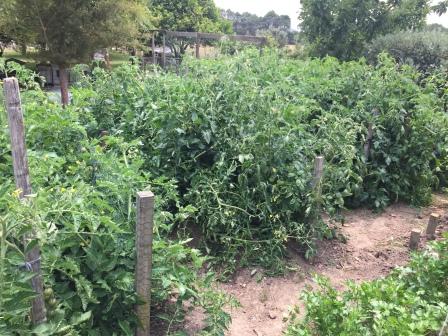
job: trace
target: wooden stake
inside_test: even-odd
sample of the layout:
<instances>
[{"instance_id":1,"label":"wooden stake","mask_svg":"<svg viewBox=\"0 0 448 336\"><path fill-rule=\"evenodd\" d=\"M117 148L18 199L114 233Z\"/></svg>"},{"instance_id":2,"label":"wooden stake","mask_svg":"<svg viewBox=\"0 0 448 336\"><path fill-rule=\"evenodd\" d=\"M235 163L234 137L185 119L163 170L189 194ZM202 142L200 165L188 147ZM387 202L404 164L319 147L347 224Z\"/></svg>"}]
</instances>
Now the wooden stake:
<instances>
[{"instance_id":1,"label":"wooden stake","mask_svg":"<svg viewBox=\"0 0 448 336\"><path fill-rule=\"evenodd\" d=\"M165 51L166 47L166 41L165 32L163 35L163 41L162 45L163 43L162 58L162 66L165 70L166 62L166 55Z\"/></svg>"},{"instance_id":2,"label":"wooden stake","mask_svg":"<svg viewBox=\"0 0 448 336\"><path fill-rule=\"evenodd\" d=\"M136 290L138 295L145 303L141 305L137 305L136 310L137 315L141 323L141 327L137 328L136 336L150 336L150 319L151 297L151 283L152 261L153 218L154 212L154 193L147 191L137 193L137 211L136 244L137 254L136 277Z\"/></svg>"},{"instance_id":3,"label":"wooden stake","mask_svg":"<svg viewBox=\"0 0 448 336\"><path fill-rule=\"evenodd\" d=\"M4 89L5 103L8 116L8 122L10 133L14 175L17 189L21 190L19 196L22 199L31 194L31 187L27 155L25 141L25 134L23 116L18 82L16 78L8 78L4 80ZM33 290L36 292L37 296L32 302L31 318L34 325L40 324L46 321L46 312L43 294L43 283L40 268L40 251L37 245L26 254L26 265L29 270L35 273L35 277L31 281ZM25 248L29 241L34 239L35 235L33 232L24 236L24 242Z\"/></svg>"},{"instance_id":4,"label":"wooden stake","mask_svg":"<svg viewBox=\"0 0 448 336\"><path fill-rule=\"evenodd\" d=\"M155 33L153 33L152 36L152 60L154 66L156 63L155 46Z\"/></svg>"},{"instance_id":5,"label":"wooden stake","mask_svg":"<svg viewBox=\"0 0 448 336\"><path fill-rule=\"evenodd\" d=\"M314 169L313 180L312 184L314 188L318 187L320 184L322 179L324 167L324 157L322 156L318 156L315 158L314 165Z\"/></svg>"},{"instance_id":6,"label":"wooden stake","mask_svg":"<svg viewBox=\"0 0 448 336\"><path fill-rule=\"evenodd\" d=\"M420 240L421 231L417 229L413 229L411 232L411 234L409 246L411 250L415 250L418 248Z\"/></svg>"},{"instance_id":7,"label":"wooden stake","mask_svg":"<svg viewBox=\"0 0 448 336\"><path fill-rule=\"evenodd\" d=\"M426 233L428 239L430 240L434 240L436 237L435 233L440 220L440 215L438 214L432 213L434 214L431 214L429 219L427 228Z\"/></svg>"},{"instance_id":8,"label":"wooden stake","mask_svg":"<svg viewBox=\"0 0 448 336\"><path fill-rule=\"evenodd\" d=\"M196 51L195 49L195 55L198 60L200 57L200 41L198 37L196 37L195 47Z\"/></svg>"},{"instance_id":9,"label":"wooden stake","mask_svg":"<svg viewBox=\"0 0 448 336\"><path fill-rule=\"evenodd\" d=\"M370 156L372 139L373 139L373 125L374 124L370 123L368 125L368 130L367 135L366 142L364 145L364 153L366 162L369 160Z\"/></svg>"}]
</instances>

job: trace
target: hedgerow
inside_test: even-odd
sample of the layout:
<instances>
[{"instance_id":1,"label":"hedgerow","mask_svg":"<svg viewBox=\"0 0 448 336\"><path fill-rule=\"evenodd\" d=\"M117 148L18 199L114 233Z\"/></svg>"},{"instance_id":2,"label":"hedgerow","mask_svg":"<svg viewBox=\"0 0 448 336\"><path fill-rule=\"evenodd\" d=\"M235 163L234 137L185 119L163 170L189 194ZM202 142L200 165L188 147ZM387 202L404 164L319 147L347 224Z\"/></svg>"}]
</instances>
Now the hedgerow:
<instances>
[{"instance_id":1,"label":"hedgerow","mask_svg":"<svg viewBox=\"0 0 448 336\"><path fill-rule=\"evenodd\" d=\"M322 335L438 335L448 312L448 240L432 244L428 250L414 255L409 265L395 270L385 278L360 284L349 283L347 290L341 293L334 289L326 278L316 278L320 288L316 291L309 289L302 294L306 307L306 316L302 319L298 318L296 313L291 314L291 319L285 335L289 336ZM299 312L297 307L294 312Z\"/></svg>"}]
</instances>

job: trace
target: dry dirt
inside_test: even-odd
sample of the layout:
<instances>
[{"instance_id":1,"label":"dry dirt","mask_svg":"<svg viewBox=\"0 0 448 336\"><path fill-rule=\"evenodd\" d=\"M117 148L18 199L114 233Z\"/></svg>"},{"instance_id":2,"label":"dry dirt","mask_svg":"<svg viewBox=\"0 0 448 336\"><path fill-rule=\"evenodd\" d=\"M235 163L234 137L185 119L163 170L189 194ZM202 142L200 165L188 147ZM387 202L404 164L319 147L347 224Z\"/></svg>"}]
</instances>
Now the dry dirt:
<instances>
[{"instance_id":1,"label":"dry dirt","mask_svg":"<svg viewBox=\"0 0 448 336\"><path fill-rule=\"evenodd\" d=\"M254 274L254 269L243 269L237 272L231 282L219 285L221 289L239 299L241 307L231 311L232 323L227 336L280 336L285 326L284 317L288 315L289 308L299 303L299 294L307 286L313 286L313 273L327 276L336 288L343 289L347 280L358 282L377 278L387 275L394 267L406 264L410 254L408 246L411 229L418 228L424 233L430 213L439 213L442 217L442 224L437 231L448 230L447 219L445 215L448 205L448 200L436 194L433 204L428 208L417 209L406 205L398 204L388 207L384 213L376 214L369 210L350 211L345 214L345 223L339 226L339 231L346 239L345 244L339 240L325 241L320 245L318 254L312 264L304 260L295 252L293 246L290 250L290 264L297 270L283 277L265 277L261 268ZM202 326L202 314L194 311L187 319L186 329L190 335L194 335ZM423 234L420 249L426 242Z\"/></svg>"}]
</instances>

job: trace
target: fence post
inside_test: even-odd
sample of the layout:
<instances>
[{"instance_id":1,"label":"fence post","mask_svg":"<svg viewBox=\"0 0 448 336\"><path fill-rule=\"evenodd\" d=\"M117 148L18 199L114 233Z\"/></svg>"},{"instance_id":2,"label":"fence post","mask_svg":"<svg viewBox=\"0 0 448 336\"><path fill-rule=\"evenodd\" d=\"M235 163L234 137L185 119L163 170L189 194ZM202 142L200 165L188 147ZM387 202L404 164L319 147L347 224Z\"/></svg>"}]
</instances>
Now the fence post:
<instances>
[{"instance_id":1,"label":"fence post","mask_svg":"<svg viewBox=\"0 0 448 336\"><path fill-rule=\"evenodd\" d=\"M195 43L195 56L198 60L200 57L200 41L197 33Z\"/></svg>"},{"instance_id":2,"label":"fence post","mask_svg":"<svg viewBox=\"0 0 448 336\"><path fill-rule=\"evenodd\" d=\"M411 232L409 246L411 250L417 250L420 242L420 238L421 232L419 229L413 229Z\"/></svg>"},{"instance_id":3,"label":"fence post","mask_svg":"<svg viewBox=\"0 0 448 336\"><path fill-rule=\"evenodd\" d=\"M137 329L136 336L146 336L150 335L150 318L151 296L151 283L152 261L153 218L154 212L154 193L147 191L137 193L137 200L136 245L137 254L136 275L136 291L139 297L144 303L136 306L136 312L141 324Z\"/></svg>"},{"instance_id":4,"label":"fence post","mask_svg":"<svg viewBox=\"0 0 448 336\"><path fill-rule=\"evenodd\" d=\"M8 118L8 122L10 133L14 175L17 189L21 190L19 196L22 199L31 194L31 187L25 139L24 123L18 82L16 78L8 78L4 80L4 90L5 102ZM43 294L43 283L40 268L40 251L38 245L26 253L26 267L35 274L31 281L33 290L36 292L37 296L32 302L31 316L33 324L37 325L46 321L46 312ZM32 232L23 237L25 247L28 242L35 238L35 234Z\"/></svg>"},{"instance_id":5,"label":"fence post","mask_svg":"<svg viewBox=\"0 0 448 336\"><path fill-rule=\"evenodd\" d=\"M436 231L438 224L439 226L440 215L438 214L432 213L434 214L431 214L428 222L427 231L426 229L427 238L430 240L434 240L436 237Z\"/></svg>"},{"instance_id":6,"label":"fence post","mask_svg":"<svg viewBox=\"0 0 448 336\"><path fill-rule=\"evenodd\" d=\"M366 162L369 160L370 156L372 140L373 140L373 124L371 123L368 124L368 129L366 141L364 145L364 153Z\"/></svg>"},{"instance_id":7,"label":"fence post","mask_svg":"<svg viewBox=\"0 0 448 336\"><path fill-rule=\"evenodd\" d=\"M162 42L163 46L161 47L163 47L162 54L162 66L164 70L166 66L166 51L165 53L166 45L166 39L165 32L163 33Z\"/></svg>"},{"instance_id":8,"label":"fence post","mask_svg":"<svg viewBox=\"0 0 448 336\"><path fill-rule=\"evenodd\" d=\"M152 36L152 40L151 44L152 42L151 48L152 46L152 62L154 67L156 64L155 46L155 32L153 32Z\"/></svg>"},{"instance_id":9,"label":"fence post","mask_svg":"<svg viewBox=\"0 0 448 336\"><path fill-rule=\"evenodd\" d=\"M324 156L316 156L314 162L314 169L312 186L316 189L320 189L320 184L322 179L324 167Z\"/></svg>"}]
</instances>

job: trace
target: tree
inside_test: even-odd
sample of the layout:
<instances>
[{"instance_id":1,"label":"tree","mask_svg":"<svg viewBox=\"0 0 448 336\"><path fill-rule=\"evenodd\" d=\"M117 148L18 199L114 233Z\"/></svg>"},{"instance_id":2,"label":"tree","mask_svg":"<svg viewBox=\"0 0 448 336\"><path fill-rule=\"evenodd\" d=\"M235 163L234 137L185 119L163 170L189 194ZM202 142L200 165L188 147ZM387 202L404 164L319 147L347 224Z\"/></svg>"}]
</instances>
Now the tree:
<instances>
[{"instance_id":1,"label":"tree","mask_svg":"<svg viewBox=\"0 0 448 336\"><path fill-rule=\"evenodd\" d=\"M442 0L444 1L440 1L439 3L432 6L431 9L433 11L439 15L443 15L444 14L448 11L448 0Z\"/></svg>"},{"instance_id":2,"label":"tree","mask_svg":"<svg viewBox=\"0 0 448 336\"><path fill-rule=\"evenodd\" d=\"M67 69L74 64L89 61L96 50L119 44L132 44L136 42L143 26L148 25L148 9L138 0L52 0L13 0L6 13L10 34L16 40L34 44L38 46L40 59L58 65L59 69L61 86L61 96L63 105L69 104L68 90L68 74Z\"/></svg>"},{"instance_id":3,"label":"tree","mask_svg":"<svg viewBox=\"0 0 448 336\"><path fill-rule=\"evenodd\" d=\"M229 33L232 31L230 22L224 19L212 0L152 0L148 2L151 10L157 14L159 18L159 25L161 29L177 31L196 32ZM184 54L186 50L194 41L182 40L175 43L172 41L169 43L174 52L176 57L180 57Z\"/></svg>"},{"instance_id":4,"label":"tree","mask_svg":"<svg viewBox=\"0 0 448 336\"><path fill-rule=\"evenodd\" d=\"M234 32L241 35L266 36L273 39L279 45L284 45L288 43L294 43L294 35L291 31L291 20L289 16L285 15L279 15L272 11L268 12L265 16L261 17L250 13L239 13L228 10L223 10L222 13L225 18L232 22Z\"/></svg>"},{"instance_id":5,"label":"tree","mask_svg":"<svg viewBox=\"0 0 448 336\"><path fill-rule=\"evenodd\" d=\"M311 55L321 57L329 55L345 60L355 59L361 56L367 43L373 40L376 36L401 30L417 30L425 25L426 17L430 10L429 0L389 0L385 1L375 0L303 0L301 13L299 18L301 21L300 25L302 34L308 42Z\"/></svg>"}]
</instances>

